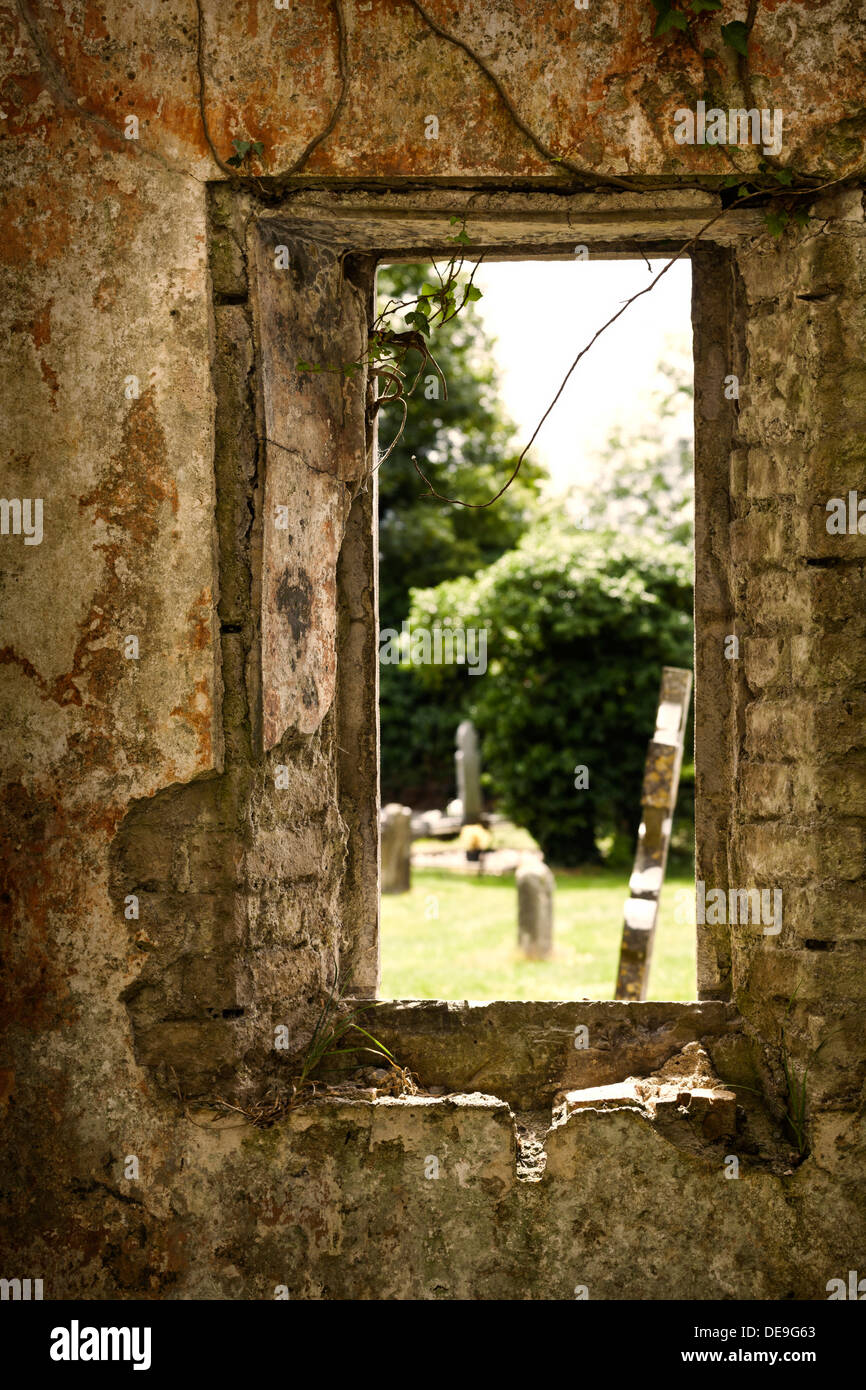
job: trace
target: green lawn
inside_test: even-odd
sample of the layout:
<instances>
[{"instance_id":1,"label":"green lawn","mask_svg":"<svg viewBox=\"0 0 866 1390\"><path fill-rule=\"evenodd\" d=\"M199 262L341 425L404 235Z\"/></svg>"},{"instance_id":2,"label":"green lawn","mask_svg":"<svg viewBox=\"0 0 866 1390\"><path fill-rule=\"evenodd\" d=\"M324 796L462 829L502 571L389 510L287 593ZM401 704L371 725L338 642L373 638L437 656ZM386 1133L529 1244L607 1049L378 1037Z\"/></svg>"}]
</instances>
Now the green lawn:
<instances>
[{"instance_id":1,"label":"green lawn","mask_svg":"<svg viewBox=\"0 0 866 1390\"><path fill-rule=\"evenodd\" d=\"M473 878L440 870L413 870L413 888L409 894L383 896L381 919L382 984L380 998L399 998L568 1000L572 998L612 999L629 874L603 867L557 874L554 907L554 957L548 961L526 961L516 948L517 897L514 876ZM673 920L678 889L694 893L694 879L679 871L665 877L650 978L649 998L664 1000L693 1000L696 996L695 925Z\"/></svg>"}]
</instances>

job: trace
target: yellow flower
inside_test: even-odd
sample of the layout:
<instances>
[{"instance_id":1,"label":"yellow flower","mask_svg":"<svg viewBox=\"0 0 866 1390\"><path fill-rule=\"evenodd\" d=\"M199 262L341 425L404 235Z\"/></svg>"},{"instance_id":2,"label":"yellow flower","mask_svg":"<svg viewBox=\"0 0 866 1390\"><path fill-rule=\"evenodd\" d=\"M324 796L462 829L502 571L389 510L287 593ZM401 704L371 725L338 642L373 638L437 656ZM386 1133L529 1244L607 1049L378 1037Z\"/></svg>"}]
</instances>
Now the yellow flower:
<instances>
[{"instance_id":1,"label":"yellow flower","mask_svg":"<svg viewBox=\"0 0 866 1390\"><path fill-rule=\"evenodd\" d=\"M474 850L485 850L489 848L491 843L491 835L485 827L479 824L464 826L461 830L458 842L459 847L465 851Z\"/></svg>"}]
</instances>

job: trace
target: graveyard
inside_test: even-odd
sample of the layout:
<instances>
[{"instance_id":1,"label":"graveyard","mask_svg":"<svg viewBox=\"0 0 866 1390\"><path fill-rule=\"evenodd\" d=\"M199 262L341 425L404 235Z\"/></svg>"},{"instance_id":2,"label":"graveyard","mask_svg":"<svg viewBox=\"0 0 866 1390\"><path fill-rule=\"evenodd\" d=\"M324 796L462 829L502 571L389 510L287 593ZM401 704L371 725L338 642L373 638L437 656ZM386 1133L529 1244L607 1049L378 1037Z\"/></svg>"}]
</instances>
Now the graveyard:
<instances>
[{"instance_id":1,"label":"graveyard","mask_svg":"<svg viewBox=\"0 0 866 1390\"><path fill-rule=\"evenodd\" d=\"M527 832L484 810L479 736L471 720L463 720L456 729L454 762L457 797L445 808L414 816L410 807L390 802L380 813L383 998L648 998L662 891L672 835L691 694L691 672L664 667L653 734L648 744L634 866L630 877L618 876L612 865L588 878L586 869L557 880L541 849ZM699 894L695 914L666 913L661 957L653 969L654 996L687 1000L695 995L694 929L707 900ZM681 857L680 880L669 889L694 893L693 860L688 850ZM568 930L563 919L561 889L567 885L571 920L583 918L582 930ZM574 789L589 789L588 768L582 767ZM580 902L585 885L590 888L590 916ZM620 951L616 970L609 968L617 943ZM541 960L550 968L539 971L526 968ZM406 894L401 911L392 904Z\"/></svg>"},{"instance_id":2,"label":"graveyard","mask_svg":"<svg viewBox=\"0 0 866 1390\"><path fill-rule=\"evenodd\" d=\"M619 956L623 907L628 895L628 870L561 871L555 875L553 952L549 959L535 962L519 948L517 891L513 873L483 878L426 868L413 871L411 891L404 895L386 895L382 902L382 997L392 999L612 999ZM662 896L652 964L652 993L659 998L686 1001L695 994L695 914L678 921L675 911L676 894L687 893L694 902L694 878L681 869L669 871Z\"/></svg>"}]
</instances>

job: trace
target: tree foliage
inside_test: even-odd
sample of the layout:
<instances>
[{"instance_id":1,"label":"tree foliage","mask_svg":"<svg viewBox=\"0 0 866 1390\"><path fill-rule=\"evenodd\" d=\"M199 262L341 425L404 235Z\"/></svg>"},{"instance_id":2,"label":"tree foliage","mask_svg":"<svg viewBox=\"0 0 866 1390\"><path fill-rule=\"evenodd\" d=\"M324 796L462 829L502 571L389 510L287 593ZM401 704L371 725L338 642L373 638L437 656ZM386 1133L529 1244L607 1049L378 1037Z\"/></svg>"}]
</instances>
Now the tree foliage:
<instances>
[{"instance_id":1,"label":"tree foliage","mask_svg":"<svg viewBox=\"0 0 866 1390\"><path fill-rule=\"evenodd\" d=\"M380 628L399 628L409 611L411 590L482 570L515 544L528 525L544 472L527 459L516 482L489 510L464 509L430 497L412 462L412 454L439 490L479 503L494 494L513 467L519 452L515 430L499 404L499 383L490 343L475 302L468 302L457 317L432 332L429 345L447 381L448 399L433 377L409 399L404 435L379 472L379 540ZM405 799L416 805L441 804L453 794L454 737L457 725L466 715L467 681L456 674L449 684L434 694L419 681L415 667L381 666L380 672L381 775L383 800ZM435 277L429 265L393 265L379 270L379 301L412 299ZM400 410L383 408L379 424L381 446L384 451L400 423ZM418 370L409 357L407 371Z\"/></svg>"},{"instance_id":2,"label":"tree foliage","mask_svg":"<svg viewBox=\"0 0 866 1390\"><path fill-rule=\"evenodd\" d=\"M642 773L648 739L652 732L662 665L692 665L692 574L686 549L624 533L583 531L548 517L483 573L414 593L411 621L422 627L452 618L468 627L489 624L487 675L468 678L472 712L482 738L483 761L501 810L531 831L552 863L578 865L595 857L598 835L609 830L636 834ZM450 668L420 667L417 676L436 691L455 679ZM576 790L575 768L588 767L589 788Z\"/></svg>"},{"instance_id":3,"label":"tree foliage","mask_svg":"<svg viewBox=\"0 0 866 1390\"><path fill-rule=\"evenodd\" d=\"M519 453L519 441L499 402L499 382L490 342L475 302L469 302L457 317L433 332L429 345L447 381L448 400L432 374L426 389L409 398L405 433L379 474L380 618L382 627L398 627L407 614L411 587L425 587L484 568L515 543L526 528L543 476L542 469L527 459L510 490L490 509L479 511L457 507L430 497L412 462L412 454L439 490L476 504L493 495L512 469ZM429 266L413 264L388 266L379 271L379 297L406 300L419 294L424 283L435 278ZM379 425L381 445L385 448L399 425L400 412L382 408ZM409 358L407 370L417 369Z\"/></svg>"},{"instance_id":4,"label":"tree foliage","mask_svg":"<svg viewBox=\"0 0 866 1390\"><path fill-rule=\"evenodd\" d=\"M691 374L684 366L663 362L658 369L663 382L654 394L641 424L626 431L616 428L611 433L604 450L598 478L580 499L581 524L592 530L609 528L691 546L694 534L693 477L693 448L691 427L684 426L683 410L694 397Z\"/></svg>"}]
</instances>

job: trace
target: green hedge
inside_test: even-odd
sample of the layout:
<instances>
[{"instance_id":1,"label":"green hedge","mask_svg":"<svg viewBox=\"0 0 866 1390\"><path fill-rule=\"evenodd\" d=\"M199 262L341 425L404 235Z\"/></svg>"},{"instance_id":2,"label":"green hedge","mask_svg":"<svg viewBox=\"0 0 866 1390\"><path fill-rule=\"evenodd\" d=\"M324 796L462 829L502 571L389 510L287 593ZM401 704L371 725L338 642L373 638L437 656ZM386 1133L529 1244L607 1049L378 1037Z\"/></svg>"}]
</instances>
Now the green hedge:
<instances>
[{"instance_id":1,"label":"green hedge","mask_svg":"<svg viewBox=\"0 0 866 1390\"><path fill-rule=\"evenodd\" d=\"M634 839L639 821L639 795L648 739L652 733L662 665L692 666L692 572L686 549L633 536L583 531L561 521L546 520L484 572L413 593L412 627L450 620L488 629L488 672L482 677L468 677L464 668L428 666L411 668L407 691L416 683L436 692L454 727L466 703L481 735L484 766L500 810L533 833L550 861L567 867L595 858L599 836L612 832ZM575 768L583 764L589 769L589 789L575 789ZM439 734L430 730L431 751Z\"/></svg>"}]
</instances>

